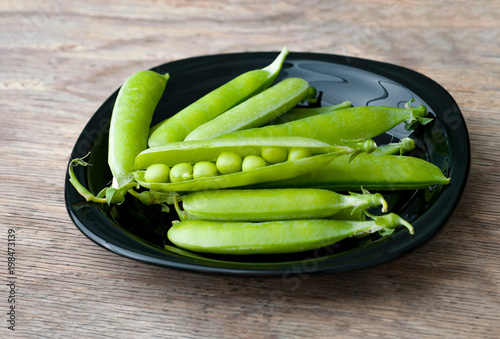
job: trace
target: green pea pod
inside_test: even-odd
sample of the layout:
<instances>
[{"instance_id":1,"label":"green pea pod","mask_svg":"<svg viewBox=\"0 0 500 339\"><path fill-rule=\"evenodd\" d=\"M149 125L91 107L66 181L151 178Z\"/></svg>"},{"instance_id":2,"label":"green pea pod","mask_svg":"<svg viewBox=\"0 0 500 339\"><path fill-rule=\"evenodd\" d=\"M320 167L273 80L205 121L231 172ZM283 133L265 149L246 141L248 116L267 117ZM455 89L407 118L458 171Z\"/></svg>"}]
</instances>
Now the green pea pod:
<instances>
[{"instance_id":1,"label":"green pea pod","mask_svg":"<svg viewBox=\"0 0 500 339\"><path fill-rule=\"evenodd\" d=\"M360 221L353 221L322 219L262 222L227 222L192 220L174 223L166 235L170 241L181 248L198 252L235 255L292 253L312 250L330 245L350 237L366 235L377 232L383 235L391 234L399 225L405 226L412 235L413 233L413 226L394 213L376 217L372 220Z\"/></svg>"},{"instance_id":2,"label":"green pea pod","mask_svg":"<svg viewBox=\"0 0 500 339\"><path fill-rule=\"evenodd\" d=\"M235 187L245 186L259 183L268 182L297 177L317 170L330 162L334 158L342 154L354 153L354 149L346 148L332 153L322 154L267 166L245 171L211 177L207 177L171 183L147 183L144 178L145 171L138 171L134 173L135 178L140 185L146 188L165 192L174 191L178 192L228 188Z\"/></svg>"},{"instance_id":3,"label":"green pea pod","mask_svg":"<svg viewBox=\"0 0 500 339\"><path fill-rule=\"evenodd\" d=\"M322 114L328 113L339 110L352 107L351 101L345 101L341 103L336 105L321 107L298 107L292 109L286 113L270 122L271 125L276 124L281 124L286 123L292 121L298 120L317 115Z\"/></svg>"},{"instance_id":4,"label":"green pea pod","mask_svg":"<svg viewBox=\"0 0 500 339\"><path fill-rule=\"evenodd\" d=\"M345 209L350 208L351 213L355 214L358 210L362 211L382 205L382 212L387 212L387 204L382 195L378 193L372 195L366 191L362 194L352 193L345 195L322 189L252 189L243 190L229 189L222 190L201 191L187 194L181 197L183 212L176 203L176 209L181 220L241 221L263 221L328 218Z\"/></svg>"},{"instance_id":5,"label":"green pea pod","mask_svg":"<svg viewBox=\"0 0 500 339\"><path fill-rule=\"evenodd\" d=\"M129 183L133 180L133 170L135 158L140 152L147 148L149 129L155 109L165 89L169 75L162 75L152 71L141 71L130 76L121 87L119 91L113 108L110 125L109 136L109 140L108 163L114 178L116 182L114 186L120 187Z\"/></svg>"},{"instance_id":6,"label":"green pea pod","mask_svg":"<svg viewBox=\"0 0 500 339\"><path fill-rule=\"evenodd\" d=\"M222 114L200 126L191 132L184 140L197 140L214 138L224 134L245 129L263 126L273 119L283 114L293 108L305 98L308 93L309 86L308 82L300 78L288 78L252 97Z\"/></svg>"},{"instance_id":7,"label":"green pea pod","mask_svg":"<svg viewBox=\"0 0 500 339\"><path fill-rule=\"evenodd\" d=\"M281 69L284 61L289 52L285 47L275 60L268 66L262 69L249 71L237 77L207 94L163 122L155 128L154 132L150 135L148 143L150 147L154 147L163 145L173 142L182 141L190 132L236 105L242 102L267 88L275 80Z\"/></svg>"},{"instance_id":8,"label":"green pea pod","mask_svg":"<svg viewBox=\"0 0 500 339\"><path fill-rule=\"evenodd\" d=\"M379 106L353 107L313 116L278 125L272 125L229 133L222 136L220 138L248 137L293 136L301 136L320 140L333 145L341 144L343 140L368 139L373 138L384 133L403 122L410 123L427 114L427 108L423 105L413 108L398 108Z\"/></svg>"},{"instance_id":9,"label":"green pea pod","mask_svg":"<svg viewBox=\"0 0 500 339\"><path fill-rule=\"evenodd\" d=\"M359 190L363 188L369 190L411 190L425 188L432 185L447 185L450 181L436 165L422 159L410 156L388 155L374 156L370 154L361 154L350 161L346 156L338 157L328 164L317 171L300 177L254 186L261 188L294 187L312 187L330 189L336 191Z\"/></svg>"},{"instance_id":10,"label":"green pea pod","mask_svg":"<svg viewBox=\"0 0 500 339\"><path fill-rule=\"evenodd\" d=\"M344 149L343 147L332 146L320 141L308 138L296 137L290 137L286 138L280 137L271 138L248 138L218 139L183 141L169 144L163 146L147 149L136 156L134 169L145 169L151 165L158 163L162 163L170 166L184 162L193 164L202 161L216 161L218 156L223 152L229 151L237 153L242 157L249 155L260 155L263 146L286 147L286 148L297 147L302 147L310 149L312 154L326 153ZM370 139L369 145L362 150L368 151L376 149L373 143ZM352 145L353 148L365 146Z\"/></svg>"}]
</instances>

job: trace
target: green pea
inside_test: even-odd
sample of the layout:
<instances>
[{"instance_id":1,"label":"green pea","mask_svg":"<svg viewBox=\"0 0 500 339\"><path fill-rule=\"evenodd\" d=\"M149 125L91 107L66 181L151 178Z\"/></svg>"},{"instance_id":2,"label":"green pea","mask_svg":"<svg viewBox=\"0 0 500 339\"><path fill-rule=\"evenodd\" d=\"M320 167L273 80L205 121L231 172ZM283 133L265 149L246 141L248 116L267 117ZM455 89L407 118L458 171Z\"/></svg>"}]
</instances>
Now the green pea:
<instances>
[{"instance_id":1,"label":"green pea","mask_svg":"<svg viewBox=\"0 0 500 339\"><path fill-rule=\"evenodd\" d=\"M261 153L264 160L271 164L274 164L286 161L287 159L288 153L286 148L274 147L263 147Z\"/></svg>"},{"instance_id":2,"label":"green pea","mask_svg":"<svg viewBox=\"0 0 500 339\"><path fill-rule=\"evenodd\" d=\"M241 171L242 167L242 161L241 156L234 152L222 152L217 159L216 163L216 167L218 171L222 174L228 174L235 173Z\"/></svg>"},{"instance_id":3,"label":"green pea","mask_svg":"<svg viewBox=\"0 0 500 339\"><path fill-rule=\"evenodd\" d=\"M170 179L172 183L184 181L192 179L193 175L193 167L191 164L187 163L181 163L172 167L170 171Z\"/></svg>"},{"instance_id":4,"label":"green pea","mask_svg":"<svg viewBox=\"0 0 500 339\"><path fill-rule=\"evenodd\" d=\"M168 182L170 172L170 168L167 165L163 164L154 164L150 166L146 169L145 176L145 180L148 182L157 183Z\"/></svg>"},{"instance_id":5,"label":"green pea","mask_svg":"<svg viewBox=\"0 0 500 339\"><path fill-rule=\"evenodd\" d=\"M212 177L218 175L218 172L216 167L213 163L205 161L203 161L195 164L193 168L193 179L195 179L207 177Z\"/></svg>"},{"instance_id":6,"label":"green pea","mask_svg":"<svg viewBox=\"0 0 500 339\"><path fill-rule=\"evenodd\" d=\"M242 167L242 171L247 171L266 166L267 164L265 160L262 157L254 155L247 155L243 160Z\"/></svg>"},{"instance_id":7,"label":"green pea","mask_svg":"<svg viewBox=\"0 0 500 339\"><path fill-rule=\"evenodd\" d=\"M290 161L291 161L303 158L310 157L312 154L310 149L301 147L292 147L289 153L288 152L288 156L287 160Z\"/></svg>"}]
</instances>

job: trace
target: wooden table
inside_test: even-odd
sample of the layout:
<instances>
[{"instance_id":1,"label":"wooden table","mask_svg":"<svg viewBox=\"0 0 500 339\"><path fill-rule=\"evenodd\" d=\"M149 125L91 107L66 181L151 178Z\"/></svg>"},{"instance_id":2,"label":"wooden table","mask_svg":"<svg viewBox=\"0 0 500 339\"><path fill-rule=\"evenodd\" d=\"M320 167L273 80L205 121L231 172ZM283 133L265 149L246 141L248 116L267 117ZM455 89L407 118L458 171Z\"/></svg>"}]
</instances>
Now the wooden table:
<instances>
[{"instance_id":1,"label":"wooden table","mask_svg":"<svg viewBox=\"0 0 500 339\"><path fill-rule=\"evenodd\" d=\"M131 338L154 337L271 338L339 337L346 338L396 337L401 338L498 338L500 331L500 205L498 201L500 125L500 3L496 1L422 1L414 2L357 0L353 1L175 1L19 0L0 2L0 136L1 140L0 183L0 237L3 241L0 310L0 338L8 337L10 305L15 305L15 333L20 338ZM64 203L64 181L68 159L78 135L102 102L132 73L171 61L199 55L253 51L278 51L283 45L294 51L342 54L394 63L420 72L439 82L457 100L469 128L472 151L472 165L468 185L455 214L437 237L411 254L382 266L341 274L303 276L292 281L277 277L245 277L197 273L152 266L116 255L90 241L70 221ZM15 304L9 303L8 231L15 230Z\"/></svg>"}]
</instances>

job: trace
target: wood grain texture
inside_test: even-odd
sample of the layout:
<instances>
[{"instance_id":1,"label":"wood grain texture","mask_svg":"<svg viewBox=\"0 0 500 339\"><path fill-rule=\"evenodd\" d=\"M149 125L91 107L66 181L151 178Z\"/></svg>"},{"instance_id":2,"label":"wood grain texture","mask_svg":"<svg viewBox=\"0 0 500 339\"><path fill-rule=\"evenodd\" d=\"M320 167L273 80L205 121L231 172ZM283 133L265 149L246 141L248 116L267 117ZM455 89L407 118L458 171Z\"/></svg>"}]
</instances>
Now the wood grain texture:
<instances>
[{"instance_id":1,"label":"wood grain texture","mask_svg":"<svg viewBox=\"0 0 500 339\"><path fill-rule=\"evenodd\" d=\"M500 97L500 5L498 1L383 1L379 0L331 1L266 1L258 0L136 1L18 0L0 2L0 237L3 241L2 264L6 269L7 228L15 228L17 269L16 332L19 338L139 338L201 338L380 338L496 338L500 332L500 195L497 187L500 182ZM70 152L81 130L103 101L133 72L191 56L244 51L279 51L284 45L292 51L307 51L348 55L389 62L421 72L444 86L456 100L468 125L472 149L472 165L468 185L455 214L437 237L411 254L387 264L360 271L335 275L266 277L240 277L194 273L147 265L118 256L92 243L71 223L64 205L64 179ZM7 328L7 276L3 270L0 304L0 337L10 334Z\"/></svg>"}]
</instances>

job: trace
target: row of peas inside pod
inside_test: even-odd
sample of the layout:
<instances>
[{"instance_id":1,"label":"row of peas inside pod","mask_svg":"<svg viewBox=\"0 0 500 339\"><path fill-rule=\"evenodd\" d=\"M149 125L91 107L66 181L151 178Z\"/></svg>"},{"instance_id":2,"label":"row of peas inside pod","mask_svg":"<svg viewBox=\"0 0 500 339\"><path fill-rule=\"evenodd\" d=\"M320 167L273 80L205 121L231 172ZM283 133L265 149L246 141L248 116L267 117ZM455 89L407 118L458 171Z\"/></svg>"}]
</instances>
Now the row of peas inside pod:
<instances>
[{"instance_id":1,"label":"row of peas inside pod","mask_svg":"<svg viewBox=\"0 0 500 339\"><path fill-rule=\"evenodd\" d=\"M272 164L295 160L312 156L310 149L303 147L293 147L289 150L284 147L267 147L263 146L260 155L248 155L243 158L237 153L232 151L223 151L217 158L216 162L202 161L198 162L193 165L187 162L176 164L171 169L168 165L159 163L149 166L145 172L144 177L145 182L156 183L177 182L208 177L213 177L222 174L229 174L243 171L243 172L252 170Z\"/></svg>"}]
</instances>

